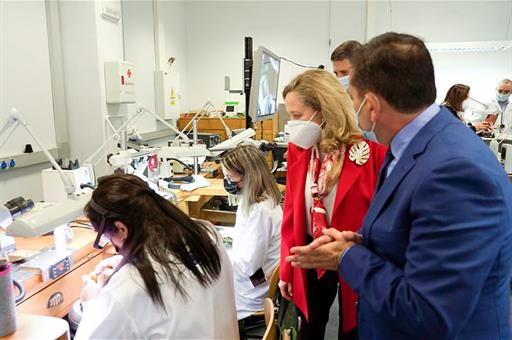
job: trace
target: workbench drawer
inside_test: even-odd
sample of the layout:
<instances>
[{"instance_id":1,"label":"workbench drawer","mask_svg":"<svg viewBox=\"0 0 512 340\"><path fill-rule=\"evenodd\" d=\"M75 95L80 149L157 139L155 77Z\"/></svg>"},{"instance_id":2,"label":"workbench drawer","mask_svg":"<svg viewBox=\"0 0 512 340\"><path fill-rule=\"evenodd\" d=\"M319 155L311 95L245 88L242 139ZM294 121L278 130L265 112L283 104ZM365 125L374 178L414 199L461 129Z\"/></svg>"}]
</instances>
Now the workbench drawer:
<instances>
[{"instance_id":1,"label":"workbench drawer","mask_svg":"<svg viewBox=\"0 0 512 340\"><path fill-rule=\"evenodd\" d=\"M98 253L89 260L68 272L38 292L26 299L16 306L16 311L19 313L42 315L58 317L64 317L69 311L74 303L79 297L83 284L81 276L90 273L95 267L104 257L102 253ZM53 304L53 308L48 306ZM52 303L49 302L51 298Z\"/></svg>"},{"instance_id":2,"label":"workbench drawer","mask_svg":"<svg viewBox=\"0 0 512 340\"><path fill-rule=\"evenodd\" d=\"M213 223L220 223L223 225L234 225L236 218L236 211L229 212L231 211L216 210L212 209L208 209L202 208L200 212L199 218L202 219L207 220Z\"/></svg>"}]
</instances>

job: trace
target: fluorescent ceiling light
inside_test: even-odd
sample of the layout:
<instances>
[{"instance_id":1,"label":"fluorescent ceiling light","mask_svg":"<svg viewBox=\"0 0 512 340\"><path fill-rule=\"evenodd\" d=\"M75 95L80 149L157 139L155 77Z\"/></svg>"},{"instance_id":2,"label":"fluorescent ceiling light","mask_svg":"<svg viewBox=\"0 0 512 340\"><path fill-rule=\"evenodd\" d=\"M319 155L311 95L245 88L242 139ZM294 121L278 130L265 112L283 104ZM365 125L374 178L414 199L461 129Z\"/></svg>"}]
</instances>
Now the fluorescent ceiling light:
<instances>
[{"instance_id":1,"label":"fluorescent ceiling light","mask_svg":"<svg viewBox=\"0 0 512 340\"><path fill-rule=\"evenodd\" d=\"M458 42L450 42L430 43L426 43L428 50L432 53L456 53L479 52L494 52L506 50L512 47L512 41L508 40L503 40L501 41L480 41Z\"/></svg>"}]
</instances>

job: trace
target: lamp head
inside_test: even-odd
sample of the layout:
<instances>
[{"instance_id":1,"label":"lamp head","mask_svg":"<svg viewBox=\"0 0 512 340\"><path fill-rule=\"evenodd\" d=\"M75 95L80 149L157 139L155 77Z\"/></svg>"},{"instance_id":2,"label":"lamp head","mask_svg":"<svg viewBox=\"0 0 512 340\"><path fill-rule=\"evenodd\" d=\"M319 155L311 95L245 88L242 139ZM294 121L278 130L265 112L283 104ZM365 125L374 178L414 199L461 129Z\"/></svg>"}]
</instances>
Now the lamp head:
<instances>
[{"instance_id":1,"label":"lamp head","mask_svg":"<svg viewBox=\"0 0 512 340\"><path fill-rule=\"evenodd\" d=\"M57 227L63 224L66 224L75 219L83 214L83 209L91 197L92 193L88 193L60 203L48 203L37 206L27 213L16 218L6 229L6 236L23 237L37 237L53 231Z\"/></svg>"}]
</instances>

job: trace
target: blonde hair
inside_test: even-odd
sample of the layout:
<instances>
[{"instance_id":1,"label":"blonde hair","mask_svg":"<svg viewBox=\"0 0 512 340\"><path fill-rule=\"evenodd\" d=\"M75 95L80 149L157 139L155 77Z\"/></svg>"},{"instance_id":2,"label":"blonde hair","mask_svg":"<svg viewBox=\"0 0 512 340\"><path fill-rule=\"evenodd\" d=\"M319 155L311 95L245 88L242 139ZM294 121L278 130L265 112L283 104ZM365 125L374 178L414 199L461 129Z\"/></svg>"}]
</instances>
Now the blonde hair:
<instances>
[{"instance_id":1,"label":"blonde hair","mask_svg":"<svg viewBox=\"0 0 512 340\"><path fill-rule=\"evenodd\" d=\"M281 200L281 195L276 182L272 175L263 155L256 147L249 145L242 145L226 153L221 162L222 166L227 170L235 173L243 177L244 185L242 192L243 203L242 208L245 215L247 216L252 205L263 201L269 198L273 200L275 206L279 205Z\"/></svg>"},{"instance_id":2,"label":"blonde hair","mask_svg":"<svg viewBox=\"0 0 512 340\"><path fill-rule=\"evenodd\" d=\"M320 144L320 150L324 152L333 152L340 149L344 145L354 144L358 142L362 139L361 132L356 128L355 113L351 98L334 75L329 72L318 69L312 69L304 72L292 80L283 90L283 98L286 98L287 94L291 92L295 92L303 102L307 106L321 113L325 123L322 129L322 136ZM330 190L338 180L341 170L341 162L336 162L327 178L326 185Z\"/></svg>"}]
</instances>

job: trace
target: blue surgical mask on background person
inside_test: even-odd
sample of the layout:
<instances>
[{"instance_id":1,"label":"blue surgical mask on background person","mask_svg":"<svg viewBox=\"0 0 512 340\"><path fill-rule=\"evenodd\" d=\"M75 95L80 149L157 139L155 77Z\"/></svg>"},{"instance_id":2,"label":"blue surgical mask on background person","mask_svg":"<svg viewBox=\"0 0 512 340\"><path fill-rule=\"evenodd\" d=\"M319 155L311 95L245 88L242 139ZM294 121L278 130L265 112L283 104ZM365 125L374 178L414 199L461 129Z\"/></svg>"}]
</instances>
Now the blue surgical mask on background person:
<instances>
[{"instance_id":1,"label":"blue surgical mask on background person","mask_svg":"<svg viewBox=\"0 0 512 340\"><path fill-rule=\"evenodd\" d=\"M309 120L292 120L288 121L286 130L289 134L289 138L290 142L304 149L307 149L315 145L320 141L321 137L322 130L321 126L311 120L317 115L318 111L316 111Z\"/></svg>"},{"instance_id":2,"label":"blue surgical mask on background person","mask_svg":"<svg viewBox=\"0 0 512 340\"><path fill-rule=\"evenodd\" d=\"M378 144L378 140L376 134L375 136L374 130L376 122L373 122L372 126L370 130L364 130L361 126L359 117L362 110L366 102L367 98L365 97L356 113L356 119L357 127L362 133L364 138L370 141L377 142Z\"/></svg>"},{"instance_id":3,"label":"blue surgical mask on background person","mask_svg":"<svg viewBox=\"0 0 512 340\"><path fill-rule=\"evenodd\" d=\"M510 95L511 94L502 94L497 92L496 94L496 98L498 102L505 102L509 99Z\"/></svg>"},{"instance_id":4,"label":"blue surgical mask on background person","mask_svg":"<svg viewBox=\"0 0 512 340\"><path fill-rule=\"evenodd\" d=\"M349 86L349 81L350 79L348 75L338 78L338 80L344 89L347 90Z\"/></svg>"},{"instance_id":5,"label":"blue surgical mask on background person","mask_svg":"<svg viewBox=\"0 0 512 340\"><path fill-rule=\"evenodd\" d=\"M235 195L240 194L241 189L238 186L238 182L232 181L225 177L223 181L223 184L226 191L230 194Z\"/></svg>"}]
</instances>

